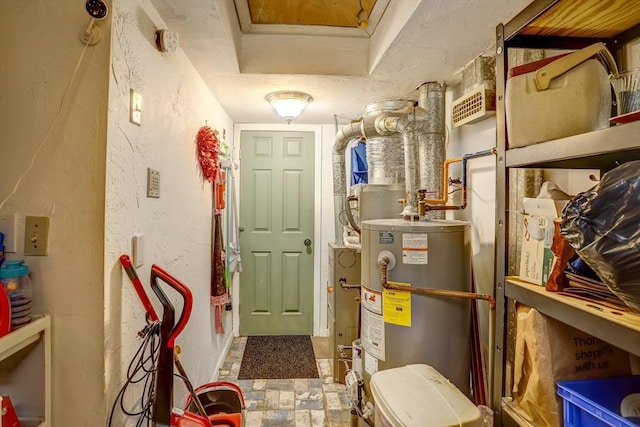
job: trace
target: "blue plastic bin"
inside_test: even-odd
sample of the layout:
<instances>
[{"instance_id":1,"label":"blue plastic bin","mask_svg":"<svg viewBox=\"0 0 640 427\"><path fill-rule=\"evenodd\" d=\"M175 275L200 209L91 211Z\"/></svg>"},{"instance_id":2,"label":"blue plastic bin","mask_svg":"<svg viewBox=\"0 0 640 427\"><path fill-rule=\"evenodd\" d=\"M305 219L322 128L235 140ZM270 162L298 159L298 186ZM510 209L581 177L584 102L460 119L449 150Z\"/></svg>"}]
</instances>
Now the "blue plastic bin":
<instances>
[{"instance_id":1,"label":"blue plastic bin","mask_svg":"<svg viewBox=\"0 0 640 427\"><path fill-rule=\"evenodd\" d=\"M567 381L557 382L557 392L563 399L564 427L628 426L632 427L640 425L640 418L626 418L621 415L621 403L626 396L640 392L640 375L602 379Z\"/></svg>"}]
</instances>

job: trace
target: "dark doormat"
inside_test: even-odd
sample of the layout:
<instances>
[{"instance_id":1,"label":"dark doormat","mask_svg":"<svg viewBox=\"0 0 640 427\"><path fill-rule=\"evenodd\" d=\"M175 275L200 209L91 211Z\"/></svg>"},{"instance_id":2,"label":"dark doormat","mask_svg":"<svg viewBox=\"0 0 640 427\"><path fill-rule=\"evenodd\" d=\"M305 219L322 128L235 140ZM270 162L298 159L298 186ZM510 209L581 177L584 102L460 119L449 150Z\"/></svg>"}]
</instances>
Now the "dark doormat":
<instances>
[{"instance_id":1,"label":"dark doormat","mask_svg":"<svg viewBox=\"0 0 640 427\"><path fill-rule=\"evenodd\" d=\"M239 373L237 379L280 379L303 378L319 378L312 342L309 336L248 336Z\"/></svg>"}]
</instances>

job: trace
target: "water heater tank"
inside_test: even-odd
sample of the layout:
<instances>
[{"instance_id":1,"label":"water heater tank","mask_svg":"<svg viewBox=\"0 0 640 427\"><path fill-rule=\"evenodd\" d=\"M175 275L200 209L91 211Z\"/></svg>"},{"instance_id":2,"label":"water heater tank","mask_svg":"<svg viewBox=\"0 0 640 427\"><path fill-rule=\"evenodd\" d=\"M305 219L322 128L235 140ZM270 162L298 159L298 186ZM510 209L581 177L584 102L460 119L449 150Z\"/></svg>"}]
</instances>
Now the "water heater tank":
<instances>
[{"instance_id":1,"label":"water heater tank","mask_svg":"<svg viewBox=\"0 0 640 427\"><path fill-rule=\"evenodd\" d=\"M471 279L470 246L470 224L460 221L434 220L423 222L412 222L399 219L362 221L361 336L364 351L364 369L365 389L369 388L370 377L377 371L414 364L425 364L430 365L451 381L461 392L470 395L470 300L450 297L432 296L382 289L381 274L378 259L386 255L391 261L387 268L387 281L400 285L461 291L470 291Z\"/></svg>"}]
</instances>

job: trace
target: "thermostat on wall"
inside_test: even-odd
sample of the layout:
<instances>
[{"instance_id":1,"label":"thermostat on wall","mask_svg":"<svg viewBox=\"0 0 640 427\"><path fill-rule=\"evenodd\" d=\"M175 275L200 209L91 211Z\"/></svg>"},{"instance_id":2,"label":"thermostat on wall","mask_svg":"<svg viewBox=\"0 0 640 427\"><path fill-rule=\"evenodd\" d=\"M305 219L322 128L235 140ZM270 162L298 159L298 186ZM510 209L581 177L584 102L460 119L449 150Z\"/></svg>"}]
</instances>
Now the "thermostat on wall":
<instances>
[{"instance_id":1,"label":"thermostat on wall","mask_svg":"<svg viewBox=\"0 0 640 427\"><path fill-rule=\"evenodd\" d=\"M148 168L147 171L147 197L158 198L160 197L160 175L159 171Z\"/></svg>"}]
</instances>

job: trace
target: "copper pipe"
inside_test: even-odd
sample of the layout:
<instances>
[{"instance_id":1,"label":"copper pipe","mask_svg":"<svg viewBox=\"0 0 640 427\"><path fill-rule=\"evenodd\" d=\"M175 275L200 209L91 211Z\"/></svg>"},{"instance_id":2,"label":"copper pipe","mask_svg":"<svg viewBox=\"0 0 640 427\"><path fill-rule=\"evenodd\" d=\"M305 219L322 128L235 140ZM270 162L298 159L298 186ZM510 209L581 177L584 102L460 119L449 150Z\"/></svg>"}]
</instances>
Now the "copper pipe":
<instances>
[{"instance_id":1,"label":"copper pipe","mask_svg":"<svg viewBox=\"0 0 640 427\"><path fill-rule=\"evenodd\" d=\"M464 159L461 157L454 158L445 160L443 167L444 174L443 175L443 187L448 182L448 178L449 164L454 163L460 162ZM427 204L446 204L448 200L448 191L444 190L443 198L437 199L426 199L423 201ZM436 209L431 208L432 211Z\"/></svg>"},{"instance_id":2,"label":"copper pipe","mask_svg":"<svg viewBox=\"0 0 640 427\"><path fill-rule=\"evenodd\" d=\"M496 154L496 150L495 147L490 149L470 154L467 154L462 157L462 182L463 200L462 205L450 206L452 205L443 205L439 204L433 205L425 204L426 211L437 210L461 210L466 208L467 204L467 160Z\"/></svg>"},{"instance_id":3,"label":"copper pipe","mask_svg":"<svg viewBox=\"0 0 640 427\"><path fill-rule=\"evenodd\" d=\"M491 295L485 294L479 294L471 292L447 290L431 288L420 288L412 286L401 286L389 284L387 280L387 266L389 262L389 258L384 256L379 259L378 263L380 266L380 279L383 288L388 289L406 291L426 295L443 296L447 296L466 299L485 300L489 303L489 307L495 308L496 304L495 298Z\"/></svg>"},{"instance_id":4,"label":"copper pipe","mask_svg":"<svg viewBox=\"0 0 640 427\"><path fill-rule=\"evenodd\" d=\"M463 200L461 205L425 205L425 211L440 210L464 210L467 206L468 202L466 182L463 186L462 191L463 197L462 195Z\"/></svg>"},{"instance_id":5,"label":"copper pipe","mask_svg":"<svg viewBox=\"0 0 640 427\"><path fill-rule=\"evenodd\" d=\"M492 373L494 362L495 332L496 300L492 295L484 294L478 294L470 292L444 290L429 288L419 288L412 286L399 286L389 284L387 280L387 266L390 261L388 257L384 256L378 259L378 263L380 267L380 279L382 288L405 291L426 295L453 297L467 299L484 300L488 302L489 306L488 315L489 313L489 362L488 364L490 372L489 373L488 402L493 402L493 375Z\"/></svg>"}]
</instances>

